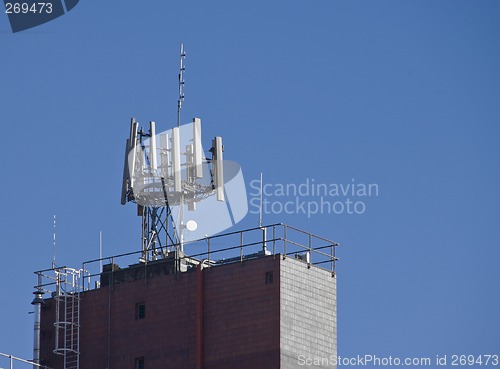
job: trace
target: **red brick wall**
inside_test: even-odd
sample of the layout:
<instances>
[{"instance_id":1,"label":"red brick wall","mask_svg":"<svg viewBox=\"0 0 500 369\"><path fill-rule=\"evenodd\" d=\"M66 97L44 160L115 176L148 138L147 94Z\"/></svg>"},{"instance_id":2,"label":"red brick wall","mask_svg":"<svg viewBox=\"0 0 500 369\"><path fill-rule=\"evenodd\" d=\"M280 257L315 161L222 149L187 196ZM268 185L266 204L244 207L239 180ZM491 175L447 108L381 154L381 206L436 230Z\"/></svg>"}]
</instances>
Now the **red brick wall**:
<instances>
[{"instance_id":1,"label":"red brick wall","mask_svg":"<svg viewBox=\"0 0 500 369\"><path fill-rule=\"evenodd\" d=\"M279 256L273 256L238 263L206 269L204 275L205 286L204 305L204 369L229 368L243 369L248 368L279 368L280 316L279 293ZM265 276L268 271L273 271L273 284L265 284Z\"/></svg>"}]
</instances>

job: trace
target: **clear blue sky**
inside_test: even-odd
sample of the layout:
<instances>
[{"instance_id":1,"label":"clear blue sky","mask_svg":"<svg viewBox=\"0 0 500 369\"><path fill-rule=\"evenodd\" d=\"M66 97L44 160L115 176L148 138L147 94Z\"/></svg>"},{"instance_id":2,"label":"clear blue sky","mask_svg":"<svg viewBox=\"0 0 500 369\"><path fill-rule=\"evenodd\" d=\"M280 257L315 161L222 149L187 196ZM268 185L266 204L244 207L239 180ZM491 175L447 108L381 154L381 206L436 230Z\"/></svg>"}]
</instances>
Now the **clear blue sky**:
<instances>
[{"instance_id":1,"label":"clear blue sky","mask_svg":"<svg viewBox=\"0 0 500 369\"><path fill-rule=\"evenodd\" d=\"M171 128L176 122L178 47L183 41L188 49L183 122L199 115L204 121L204 146L215 135L224 136L225 157L241 164L248 185L262 170L266 184L300 184L309 179L328 184L377 183L379 195L363 198L367 210L362 214L265 214L264 223L284 222L340 242L338 272L338 351L343 356L365 354L433 357L437 354L500 354L500 146L500 2L491 0L395 1L182 1L82 1L72 11L48 24L12 35L6 15L0 14L0 88L2 210L0 217L0 351L31 359L33 271L49 267L52 255L52 215L57 213L57 263L75 266L98 256L99 229L103 231L105 256L139 249L140 225L133 206L120 206L123 148L131 115L141 122L157 121L157 132ZM249 214L235 229L256 225L259 217Z\"/></svg>"}]
</instances>

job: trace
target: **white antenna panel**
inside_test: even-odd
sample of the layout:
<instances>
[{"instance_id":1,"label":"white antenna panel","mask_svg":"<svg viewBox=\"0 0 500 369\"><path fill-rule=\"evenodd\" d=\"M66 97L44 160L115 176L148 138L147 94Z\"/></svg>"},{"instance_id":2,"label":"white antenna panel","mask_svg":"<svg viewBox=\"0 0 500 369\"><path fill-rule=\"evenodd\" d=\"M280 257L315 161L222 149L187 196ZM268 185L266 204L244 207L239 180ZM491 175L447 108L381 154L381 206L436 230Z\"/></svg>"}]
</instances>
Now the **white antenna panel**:
<instances>
[{"instance_id":1,"label":"white antenna panel","mask_svg":"<svg viewBox=\"0 0 500 369\"><path fill-rule=\"evenodd\" d=\"M126 204L128 188L128 181L130 177L129 170L128 160L129 146L129 139L127 139L126 142L125 154L124 163L123 174L122 185L121 200L121 204L124 205Z\"/></svg>"},{"instance_id":2,"label":"white antenna panel","mask_svg":"<svg viewBox=\"0 0 500 369\"><path fill-rule=\"evenodd\" d=\"M167 133L162 133L159 138L160 142L161 162L161 177L165 178L169 176L169 172L168 170L170 163L169 141L169 137Z\"/></svg>"},{"instance_id":3,"label":"white antenna panel","mask_svg":"<svg viewBox=\"0 0 500 369\"><path fill-rule=\"evenodd\" d=\"M203 158L203 153L201 139L201 119L197 118L193 118L193 148L194 162L193 160L194 168L194 178L203 178L203 166L202 162Z\"/></svg>"},{"instance_id":4,"label":"white antenna panel","mask_svg":"<svg viewBox=\"0 0 500 369\"><path fill-rule=\"evenodd\" d=\"M189 181L194 181L194 170L195 172L194 163L193 144L190 144L186 145L186 172L188 180Z\"/></svg>"},{"instance_id":5,"label":"white antenna panel","mask_svg":"<svg viewBox=\"0 0 500 369\"><path fill-rule=\"evenodd\" d=\"M157 169L157 165L156 144L156 137L155 126L155 122L151 121L150 124L150 150L149 154L150 164L151 170L156 171Z\"/></svg>"},{"instance_id":6,"label":"white antenna panel","mask_svg":"<svg viewBox=\"0 0 500 369\"><path fill-rule=\"evenodd\" d=\"M129 140L130 148L134 148L136 146L137 140L138 128L139 124L140 123L136 122L135 118L132 118L131 120L131 124L130 135Z\"/></svg>"},{"instance_id":7,"label":"white antenna panel","mask_svg":"<svg viewBox=\"0 0 500 369\"><path fill-rule=\"evenodd\" d=\"M219 137L215 137L215 181L216 193L218 201L225 201L224 192L224 185L223 162L223 151L222 138L218 136Z\"/></svg>"},{"instance_id":8,"label":"white antenna panel","mask_svg":"<svg viewBox=\"0 0 500 369\"><path fill-rule=\"evenodd\" d=\"M180 142L180 132L179 127L174 127L172 130L172 166L174 181L174 191L179 192L181 191L181 165Z\"/></svg>"},{"instance_id":9,"label":"white antenna panel","mask_svg":"<svg viewBox=\"0 0 500 369\"><path fill-rule=\"evenodd\" d=\"M131 159L131 164L129 161L129 177L130 187L133 188L134 183L133 178L135 173L136 151L137 138L138 132L138 128L139 124L136 122L135 118L131 118L131 125L129 143L129 151L127 157Z\"/></svg>"}]
</instances>

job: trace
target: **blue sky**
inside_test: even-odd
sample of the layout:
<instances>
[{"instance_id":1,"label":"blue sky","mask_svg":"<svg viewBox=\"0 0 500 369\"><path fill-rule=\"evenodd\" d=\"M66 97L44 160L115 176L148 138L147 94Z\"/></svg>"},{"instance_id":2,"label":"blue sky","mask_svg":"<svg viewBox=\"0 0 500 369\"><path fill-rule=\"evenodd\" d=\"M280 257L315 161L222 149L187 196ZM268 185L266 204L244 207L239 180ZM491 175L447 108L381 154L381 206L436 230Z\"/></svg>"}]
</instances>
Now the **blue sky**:
<instances>
[{"instance_id":1,"label":"blue sky","mask_svg":"<svg viewBox=\"0 0 500 369\"><path fill-rule=\"evenodd\" d=\"M123 148L131 115L143 123L155 119L158 132L175 126L179 43L184 42L188 54L183 122L202 117L205 147L216 134L224 137L225 158L241 163L247 184L263 171L265 184L299 184L309 179L328 184L377 183L379 195L363 198L367 210L362 214L264 214L264 223L284 222L339 242L338 287L338 351L343 356L365 354L433 357L437 354L500 354L500 247L499 139L500 135L500 4L496 1L387 1L270 1L103 2L82 0L72 11L58 19L28 31L12 34L6 15L0 15L0 102L3 211L0 216L0 351L28 358L32 356L32 286L36 283L32 271L49 267L52 256L52 216L57 213L57 263L76 266L99 255L99 233L102 229L105 256L139 249L140 225L133 206L120 206ZM250 213L235 229L256 225L259 217Z\"/></svg>"}]
</instances>

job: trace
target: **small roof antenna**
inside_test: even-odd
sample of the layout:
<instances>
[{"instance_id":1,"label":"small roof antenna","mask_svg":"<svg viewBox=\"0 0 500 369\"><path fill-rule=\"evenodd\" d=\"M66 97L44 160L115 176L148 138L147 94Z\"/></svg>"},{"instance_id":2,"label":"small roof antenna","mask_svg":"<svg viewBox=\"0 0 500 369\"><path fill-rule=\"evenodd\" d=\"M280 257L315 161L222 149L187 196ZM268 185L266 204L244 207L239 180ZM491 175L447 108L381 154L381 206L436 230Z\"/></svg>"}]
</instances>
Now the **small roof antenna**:
<instances>
[{"instance_id":1,"label":"small roof antenna","mask_svg":"<svg viewBox=\"0 0 500 369\"><path fill-rule=\"evenodd\" d=\"M263 196L263 175L261 171L260 176L260 195L259 214L259 228L262 227L262 218L263 210L262 212Z\"/></svg>"},{"instance_id":2,"label":"small roof antenna","mask_svg":"<svg viewBox=\"0 0 500 369\"><path fill-rule=\"evenodd\" d=\"M55 269L56 265L56 216L54 213L53 220L53 253L52 268Z\"/></svg>"},{"instance_id":3,"label":"small roof antenna","mask_svg":"<svg viewBox=\"0 0 500 369\"><path fill-rule=\"evenodd\" d=\"M102 252L102 231L100 231L99 234L99 257L100 273L103 273L103 269Z\"/></svg>"},{"instance_id":4,"label":"small roof antenna","mask_svg":"<svg viewBox=\"0 0 500 369\"><path fill-rule=\"evenodd\" d=\"M179 82L179 95L177 117L177 126L180 127L180 120L182 103L184 100L184 94L183 90L185 82L184 81L184 76L183 76L185 69L184 61L186 56L183 43L181 43L180 48L180 61Z\"/></svg>"}]
</instances>

